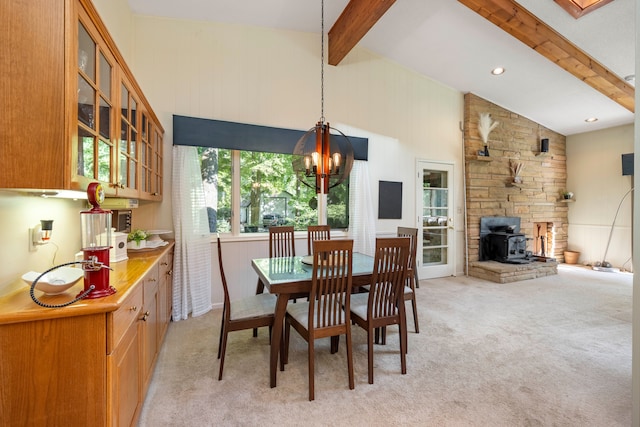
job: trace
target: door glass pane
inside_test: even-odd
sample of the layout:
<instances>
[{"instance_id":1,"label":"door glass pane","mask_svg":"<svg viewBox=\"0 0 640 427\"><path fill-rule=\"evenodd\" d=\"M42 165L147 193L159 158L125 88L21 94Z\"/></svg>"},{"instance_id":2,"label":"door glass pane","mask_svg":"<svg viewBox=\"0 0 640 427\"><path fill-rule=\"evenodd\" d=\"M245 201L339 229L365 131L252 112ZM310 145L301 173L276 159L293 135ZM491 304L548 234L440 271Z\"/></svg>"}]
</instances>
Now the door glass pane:
<instances>
[{"instance_id":1,"label":"door glass pane","mask_svg":"<svg viewBox=\"0 0 640 427\"><path fill-rule=\"evenodd\" d=\"M79 76L78 81L78 120L94 130L95 106L95 89L86 81L84 77Z\"/></svg>"},{"instance_id":2,"label":"door glass pane","mask_svg":"<svg viewBox=\"0 0 640 427\"><path fill-rule=\"evenodd\" d=\"M128 186L128 181L127 176L128 166L127 168L128 158L125 156L121 156L120 160L119 177L119 183L125 186Z\"/></svg>"},{"instance_id":3,"label":"door glass pane","mask_svg":"<svg viewBox=\"0 0 640 427\"><path fill-rule=\"evenodd\" d=\"M423 237L424 241L427 246L436 246L447 245L447 234L448 234L446 230L440 229L428 228L423 231Z\"/></svg>"},{"instance_id":4,"label":"door glass pane","mask_svg":"<svg viewBox=\"0 0 640 427\"><path fill-rule=\"evenodd\" d=\"M78 158L77 173L79 176L83 176L93 178L94 154L94 137L82 127L78 127Z\"/></svg>"},{"instance_id":5,"label":"door glass pane","mask_svg":"<svg viewBox=\"0 0 640 427\"><path fill-rule=\"evenodd\" d=\"M141 119L141 136L143 140L145 140L149 137L148 136L147 130L148 124L147 118L145 114L142 114Z\"/></svg>"},{"instance_id":6,"label":"door glass pane","mask_svg":"<svg viewBox=\"0 0 640 427\"><path fill-rule=\"evenodd\" d=\"M443 264L447 264L447 256L448 240L447 242L449 213L448 200L449 192L448 187L448 173L445 171L439 171L423 170L423 209L422 214L423 242L422 259L423 265Z\"/></svg>"},{"instance_id":7,"label":"door glass pane","mask_svg":"<svg viewBox=\"0 0 640 427\"><path fill-rule=\"evenodd\" d=\"M131 114L130 118L131 126L135 128L137 127L137 103L132 97L131 102Z\"/></svg>"},{"instance_id":8,"label":"door glass pane","mask_svg":"<svg viewBox=\"0 0 640 427\"><path fill-rule=\"evenodd\" d=\"M103 138L107 139L111 138L110 130L111 122L110 118L111 114L111 106L104 98L100 97L100 101L99 112L100 113L99 120L99 128L100 134Z\"/></svg>"},{"instance_id":9,"label":"door glass pane","mask_svg":"<svg viewBox=\"0 0 640 427\"><path fill-rule=\"evenodd\" d=\"M128 138L129 128L127 123L125 120L121 120L121 130L120 143L119 150L122 152L126 152L128 148Z\"/></svg>"},{"instance_id":10,"label":"door glass pane","mask_svg":"<svg viewBox=\"0 0 640 427\"><path fill-rule=\"evenodd\" d=\"M127 118L128 120L129 100L129 92L126 87L123 84L121 87L121 113L122 117Z\"/></svg>"},{"instance_id":11,"label":"door glass pane","mask_svg":"<svg viewBox=\"0 0 640 427\"><path fill-rule=\"evenodd\" d=\"M101 52L100 57L99 69L100 73L100 83L99 87L104 96L111 100L111 77L112 67Z\"/></svg>"},{"instance_id":12,"label":"door glass pane","mask_svg":"<svg viewBox=\"0 0 640 427\"><path fill-rule=\"evenodd\" d=\"M136 186L136 174L137 176L136 169L137 164L134 160L129 160L129 171L130 183L130 187L135 188Z\"/></svg>"},{"instance_id":13,"label":"door glass pane","mask_svg":"<svg viewBox=\"0 0 640 427\"><path fill-rule=\"evenodd\" d=\"M423 261L424 265L445 264L447 263L447 252L446 248L427 248L423 250Z\"/></svg>"},{"instance_id":14,"label":"door glass pane","mask_svg":"<svg viewBox=\"0 0 640 427\"><path fill-rule=\"evenodd\" d=\"M131 140L129 146L129 154L133 159L137 158L137 132L133 130L131 132Z\"/></svg>"},{"instance_id":15,"label":"door glass pane","mask_svg":"<svg viewBox=\"0 0 640 427\"><path fill-rule=\"evenodd\" d=\"M79 23L78 32L78 68L91 79L94 83L96 79L95 72L96 44L90 36L87 31L81 23Z\"/></svg>"},{"instance_id":16,"label":"door glass pane","mask_svg":"<svg viewBox=\"0 0 640 427\"><path fill-rule=\"evenodd\" d=\"M108 142L100 139L98 142L98 175L97 179L104 182L110 182L111 160L111 144Z\"/></svg>"}]
</instances>

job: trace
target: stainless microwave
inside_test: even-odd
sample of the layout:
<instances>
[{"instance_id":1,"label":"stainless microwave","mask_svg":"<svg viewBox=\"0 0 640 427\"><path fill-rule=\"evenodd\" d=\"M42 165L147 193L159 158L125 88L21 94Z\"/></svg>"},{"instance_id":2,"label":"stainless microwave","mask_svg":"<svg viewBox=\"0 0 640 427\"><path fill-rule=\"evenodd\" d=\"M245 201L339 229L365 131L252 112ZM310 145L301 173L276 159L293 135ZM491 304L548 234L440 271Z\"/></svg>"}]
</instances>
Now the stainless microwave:
<instances>
[{"instance_id":1,"label":"stainless microwave","mask_svg":"<svg viewBox=\"0 0 640 427\"><path fill-rule=\"evenodd\" d=\"M116 232L131 233L131 226L132 210L128 209L123 210L112 210L112 226Z\"/></svg>"}]
</instances>

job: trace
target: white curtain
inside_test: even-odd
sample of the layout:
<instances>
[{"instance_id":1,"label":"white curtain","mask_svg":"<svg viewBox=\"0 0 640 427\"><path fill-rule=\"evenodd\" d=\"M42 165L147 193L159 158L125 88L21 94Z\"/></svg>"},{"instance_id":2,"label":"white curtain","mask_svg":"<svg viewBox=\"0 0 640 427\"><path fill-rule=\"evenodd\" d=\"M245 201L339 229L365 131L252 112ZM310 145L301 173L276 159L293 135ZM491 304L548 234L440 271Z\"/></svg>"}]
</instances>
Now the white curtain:
<instances>
[{"instance_id":1,"label":"white curtain","mask_svg":"<svg viewBox=\"0 0 640 427\"><path fill-rule=\"evenodd\" d=\"M350 175L350 192L349 196L350 204L349 235L354 241L353 251L362 253L373 256L375 252L376 227L375 212L371 191L371 187L369 175L368 162L364 161L355 160Z\"/></svg>"},{"instance_id":2,"label":"white curtain","mask_svg":"<svg viewBox=\"0 0 640 427\"><path fill-rule=\"evenodd\" d=\"M173 204L173 218L176 240L174 262L173 287L173 308L172 315L174 321L187 319L190 313L194 317L204 314L212 309L212 282L211 263L212 255L208 217L205 201L199 158L195 147L181 146L173 146L173 153L172 200Z\"/></svg>"}]
</instances>

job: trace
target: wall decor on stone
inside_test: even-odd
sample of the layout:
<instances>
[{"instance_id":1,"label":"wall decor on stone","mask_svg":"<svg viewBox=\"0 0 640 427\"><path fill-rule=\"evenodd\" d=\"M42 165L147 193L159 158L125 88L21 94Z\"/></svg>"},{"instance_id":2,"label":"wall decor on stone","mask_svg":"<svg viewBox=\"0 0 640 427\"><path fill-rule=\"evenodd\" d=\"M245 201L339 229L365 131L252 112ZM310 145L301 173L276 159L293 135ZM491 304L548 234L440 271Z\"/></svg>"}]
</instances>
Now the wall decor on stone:
<instances>
[{"instance_id":1,"label":"wall decor on stone","mask_svg":"<svg viewBox=\"0 0 640 427\"><path fill-rule=\"evenodd\" d=\"M499 122L492 120L490 113L484 112L479 114L478 131L484 145L484 149L483 152L478 151L478 155L489 156L488 143L489 139L489 135L493 129L498 126Z\"/></svg>"},{"instance_id":2,"label":"wall decor on stone","mask_svg":"<svg viewBox=\"0 0 640 427\"><path fill-rule=\"evenodd\" d=\"M521 174L524 168L524 163L519 161L514 161L510 160L510 167L513 177L513 183L519 184L523 183Z\"/></svg>"}]
</instances>

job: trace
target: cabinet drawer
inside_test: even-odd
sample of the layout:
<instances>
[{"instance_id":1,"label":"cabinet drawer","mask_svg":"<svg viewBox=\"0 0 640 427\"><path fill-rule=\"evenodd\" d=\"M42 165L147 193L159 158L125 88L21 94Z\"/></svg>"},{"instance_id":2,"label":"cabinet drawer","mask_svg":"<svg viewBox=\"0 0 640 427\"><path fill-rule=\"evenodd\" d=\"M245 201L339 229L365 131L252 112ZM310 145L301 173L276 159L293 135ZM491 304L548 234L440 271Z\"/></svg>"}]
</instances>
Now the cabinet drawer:
<instances>
[{"instance_id":1,"label":"cabinet drawer","mask_svg":"<svg viewBox=\"0 0 640 427\"><path fill-rule=\"evenodd\" d=\"M118 344L131 324L135 322L140 315L143 308L143 286L137 286L133 293L124 301L120 308L109 315L107 335L107 354L111 354L113 350Z\"/></svg>"}]
</instances>

